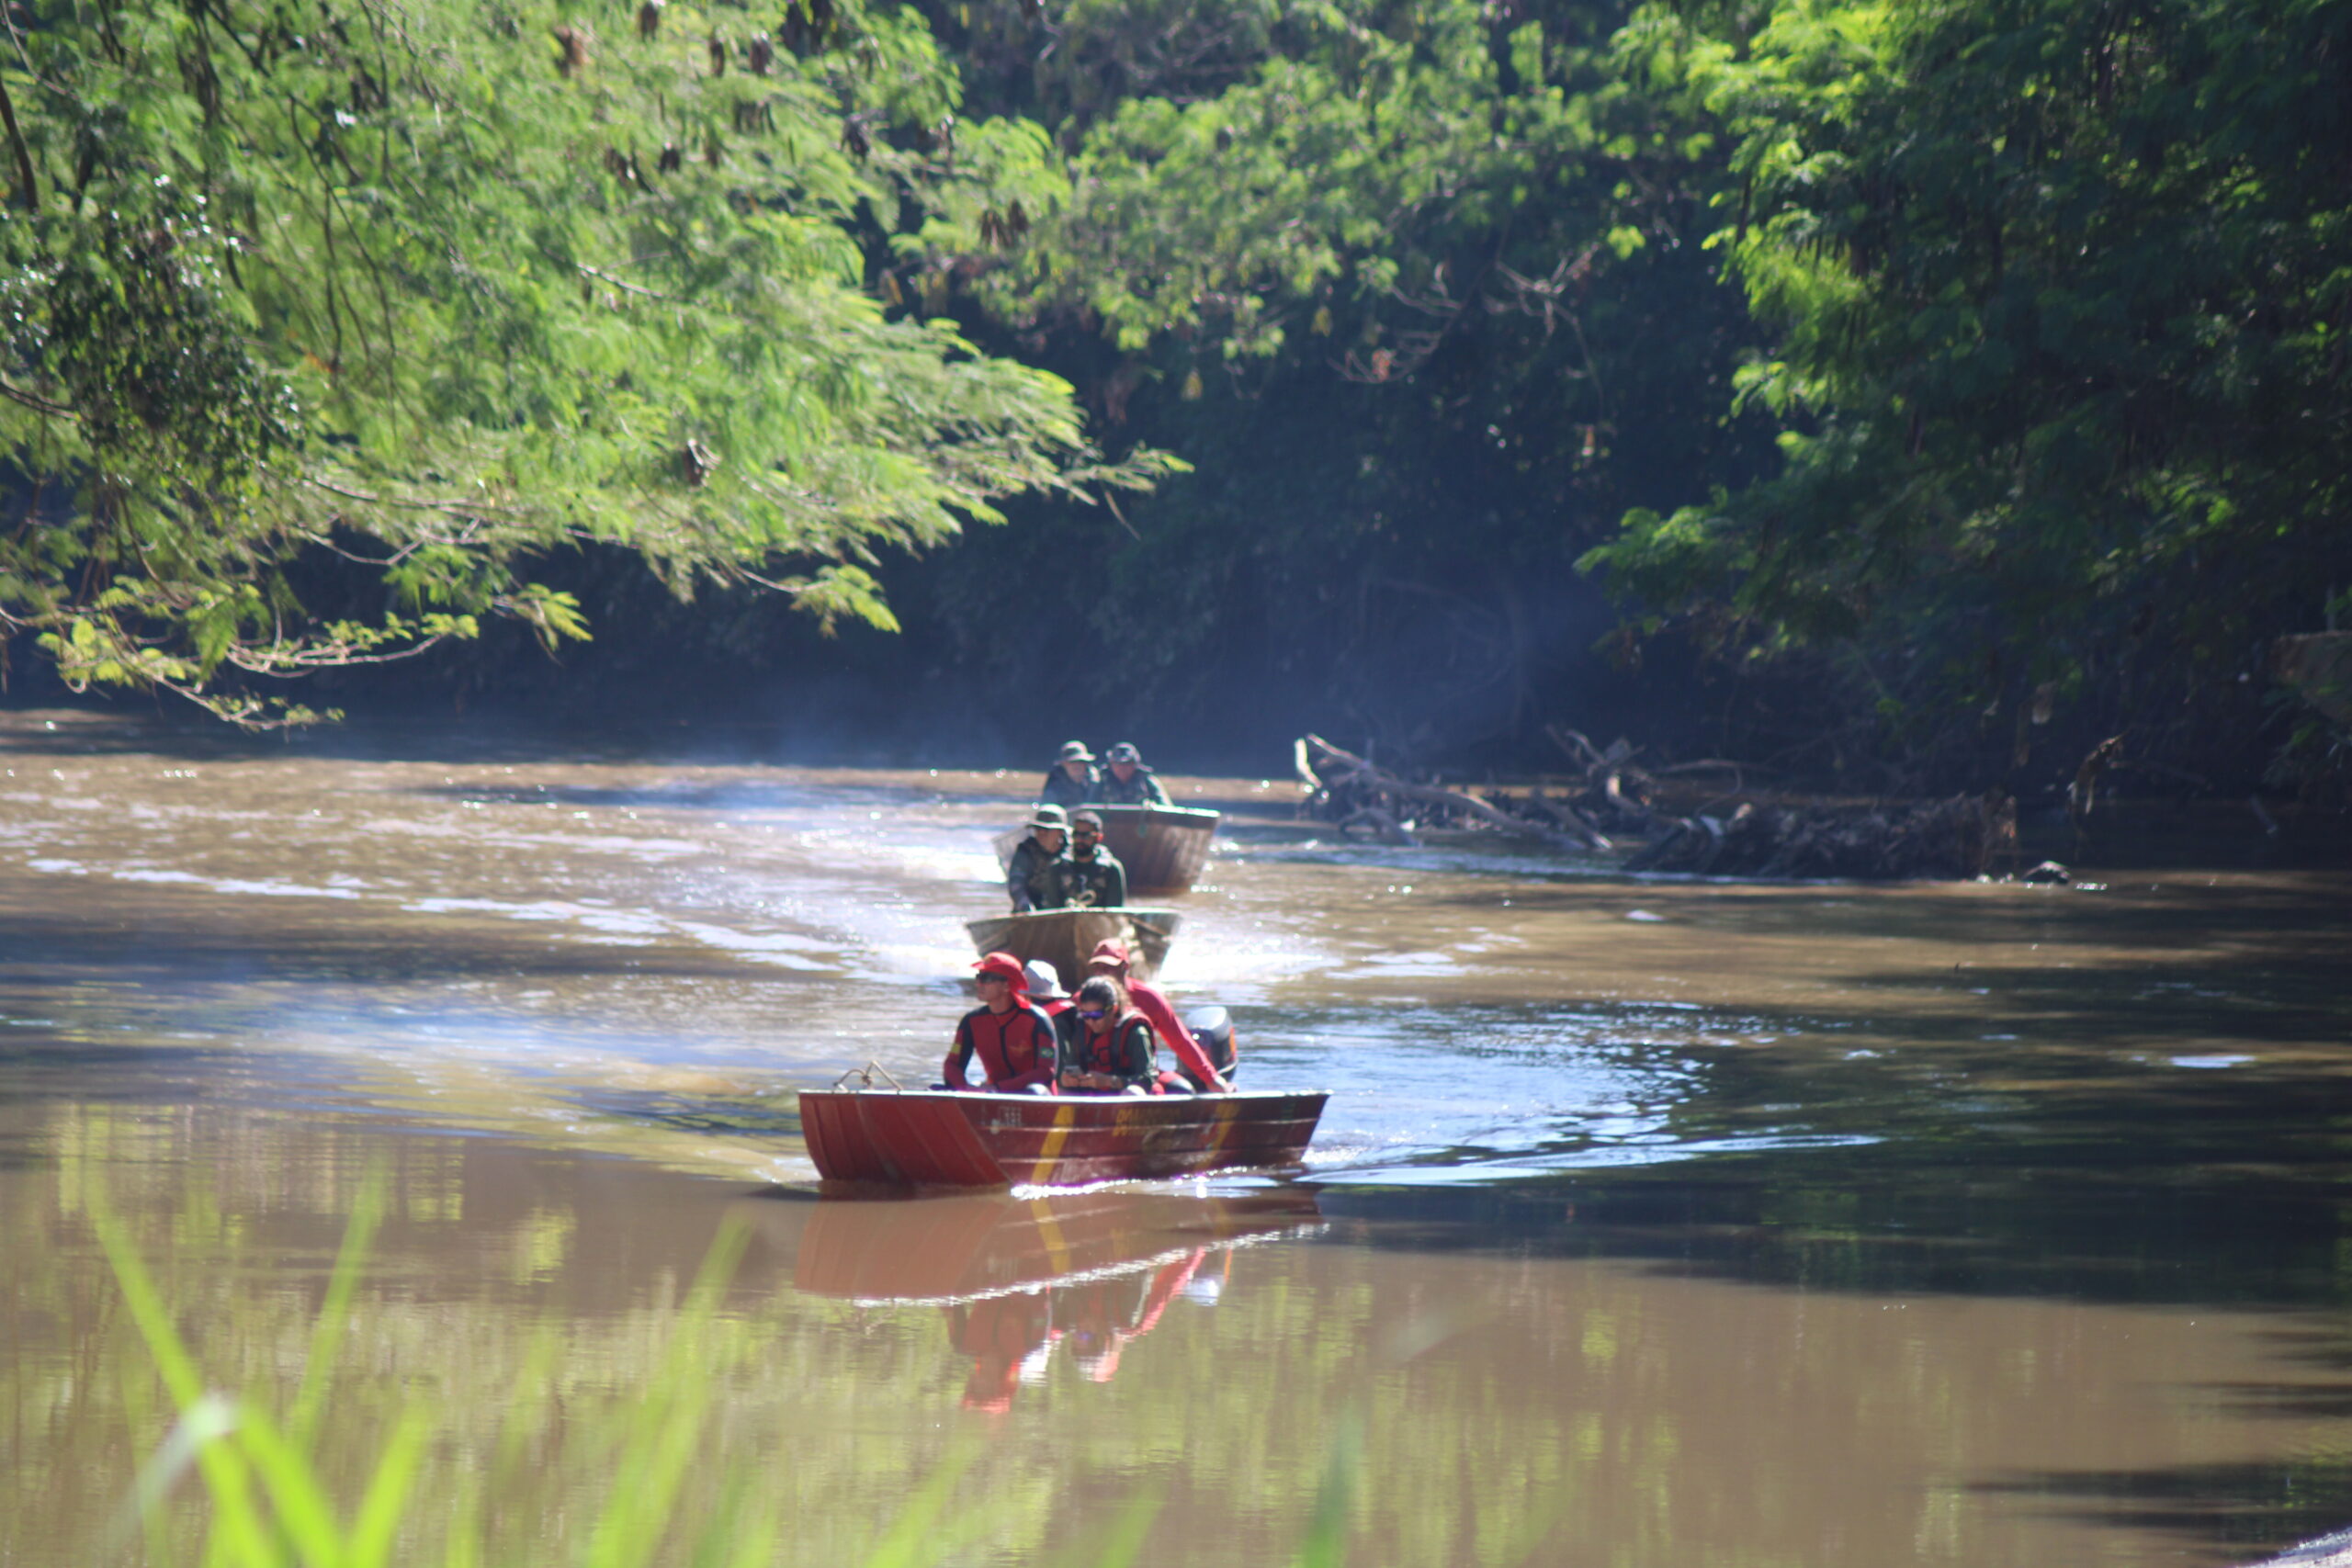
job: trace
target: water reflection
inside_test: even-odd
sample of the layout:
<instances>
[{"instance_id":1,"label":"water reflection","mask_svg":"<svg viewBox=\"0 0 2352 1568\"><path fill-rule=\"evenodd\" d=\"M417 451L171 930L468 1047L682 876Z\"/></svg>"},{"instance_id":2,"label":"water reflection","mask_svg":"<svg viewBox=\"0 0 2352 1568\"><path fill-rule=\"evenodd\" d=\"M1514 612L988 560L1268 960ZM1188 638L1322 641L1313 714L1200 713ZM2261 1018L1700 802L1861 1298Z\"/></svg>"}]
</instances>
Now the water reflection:
<instances>
[{"instance_id":1,"label":"water reflection","mask_svg":"<svg viewBox=\"0 0 2352 1568\"><path fill-rule=\"evenodd\" d=\"M819 1202L797 1238L796 1286L876 1309L933 1304L944 1310L948 1343L972 1364L960 1398L963 1408L998 1413L1010 1409L1019 1384L1042 1381L1058 1346L1092 1383L1111 1381L1129 1347L1149 1335L1180 1297L1205 1306L1222 1300L1235 1249L1249 1243L1312 1235L1322 1229L1316 1198L1305 1190L1279 1188L1217 1196L1109 1190L1022 1196L998 1193ZM747 1206L773 1230L779 1205L770 1201Z\"/></svg>"},{"instance_id":2,"label":"water reflection","mask_svg":"<svg viewBox=\"0 0 2352 1568\"><path fill-rule=\"evenodd\" d=\"M1372 1565L1609 1560L1866 1568L2098 1562L2111 1568L2223 1564L2322 1524L2352 1493L2341 1444L2351 1350L2335 1314L2104 1303L1996 1288L1920 1290L1898 1257L1968 1258L1970 1234L2023 1233L2018 1213L1979 1205L1894 1236L1860 1196L1701 1176L1409 1190L1182 1189L853 1202L748 1195L745 1187L367 1116L122 1096L106 1103L22 1095L0 1107L0 1223L12 1263L0 1283L0 1560L34 1568L137 1560L103 1550L106 1522L170 1422L86 1224L88 1195L103 1185L178 1307L209 1380L284 1405L347 1211L372 1166L386 1172L390 1213L353 1310L322 1457L348 1502L401 1409L430 1410L438 1435L419 1494L431 1520L481 1494L491 1562L548 1556L609 1492L612 1436L667 1379L685 1283L730 1215L755 1228L724 1314L693 1352L726 1395L685 1506L711 1506L750 1463L795 1511L794 1562L855 1562L913 1489L978 1435L972 1496L1030 1499L970 1547L974 1562L1035 1562L1085 1538L1147 1486L1170 1496L1148 1560L1258 1565L1293 1553L1343 1431L1357 1433L1349 1562ZM2159 1252L2108 1255L2160 1297L2202 1254L2193 1229ZM1795 1288L1758 1289L1796 1258Z\"/></svg>"},{"instance_id":3,"label":"water reflection","mask_svg":"<svg viewBox=\"0 0 2352 1568\"><path fill-rule=\"evenodd\" d=\"M1300 833L1248 787L1169 976L1179 997L1234 1006L1256 1080L1334 1088L1308 1189L1169 1188L1053 1201L873 1210L745 1194L807 1181L789 1092L865 1059L927 1073L963 1007L961 914L994 900L986 834L1030 780L502 754L387 761L222 744L159 754L119 735L51 736L0 723L0 1562L104 1562L100 1529L162 1426L83 1213L95 1183L115 1190L223 1384L285 1393L356 1182L388 1158L396 1203L355 1317L332 1461L355 1486L391 1410L422 1399L446 1426L426 1495L455 1507L476 1475L495 1503L490 1561L548 1555L599 1506L598 1421L657 1383L681 1293L727 1213L758 1213L757 1236L705 1354L726 1387L707 1486L747 1452L801 1520L797 1561L854 1562L896 1506L966 1438L989 1445L971 1485L1017 1504L972 1559L1047 1560L1143 1486L1172 1499L1149 1559L1260 1564L1291 1556L1342 1433L1355 1432L1354 1562L1690 1562L1727 1564L2223 1563L2352 1516L2344 1311L2351 1303L2351 901L2341 875L2240 872L2108 878L2107 889L1738 887L1564 878L1498 856L1293 853Z\"/></svg>"}]
</instances>

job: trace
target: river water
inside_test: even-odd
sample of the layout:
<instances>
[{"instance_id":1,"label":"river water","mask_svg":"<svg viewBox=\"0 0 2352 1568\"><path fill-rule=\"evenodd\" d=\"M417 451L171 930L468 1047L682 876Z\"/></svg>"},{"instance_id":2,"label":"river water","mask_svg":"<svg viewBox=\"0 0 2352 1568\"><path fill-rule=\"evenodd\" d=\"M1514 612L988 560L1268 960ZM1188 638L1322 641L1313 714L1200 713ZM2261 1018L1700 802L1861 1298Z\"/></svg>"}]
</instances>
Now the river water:
<instances>
[{"instance_id":1,"label":"river water","mask_svg":"<svg viewBox=\"0 0 2352 1568\"><path fill-rule=\"evenodd\" d=\"M184 1478L146 1531L128 1501L172 1422L92 1221L119 1213L210 1383L266 1409L293 1409L347 1216L373 1192L384 1210L324 1368L320 1467L349 1503L405 1413L430 1425L400 1561L436 1561L445 1529L481 1540L492 1562L569 1562L629 1487L616 1437L685 1380L709 1404L673 1518L752 1495L779 1511L785 1561L850 1564L938 1496L952 1505L913 1561L1099 1562L1122 1521L1144 1531L1141 1562L1286 1562L1322 1528L1360 1564L2221 1565L2352 1519L2351 878L2253 868L2244 843L2084 886L1767 886L1628 879L1486 848L1373 849L1295 820L1286 781L1180 780L1179 799L1228 813L1163 982L1236 1012L1250 1082L1333 1089L1309 1168L1295 1177L875 1202L817 1197L791 1096L872 1059L903 1076L933 1073L964 998L964 920L998 908L989 833L1011 822L1034 777L572 755L418 734L255 746L79 715L10 713L0 733L0 1565L192 1561L201 1488ZM683 1305L707 1255L742 1243L708 1315Z\"/></svg>"}]
</instances>

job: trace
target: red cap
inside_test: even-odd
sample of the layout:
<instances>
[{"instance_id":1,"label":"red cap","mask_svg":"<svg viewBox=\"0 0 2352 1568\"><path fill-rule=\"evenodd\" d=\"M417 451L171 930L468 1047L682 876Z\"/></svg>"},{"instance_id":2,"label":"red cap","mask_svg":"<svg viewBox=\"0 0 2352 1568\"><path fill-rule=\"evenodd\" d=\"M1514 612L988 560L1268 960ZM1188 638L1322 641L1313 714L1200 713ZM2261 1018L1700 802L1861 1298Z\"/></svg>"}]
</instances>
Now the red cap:
<instances>
[{"instance_id":1,"label":"red cap","mask_svg":"<svg viewBox=\"0 0 2352 1568\"><path fill-rule=\"evenodd\" d=\"M978 974L1000 976L1009 980L1015 990L1026 990L1026 974L1020 961L1010 953L998 951L989 953L976 962L972 966Z\"/></svg>"},{"instance_id":2,"label":"red cap","mask_svg":"<svg viewBox=\"0 0 2352 1568\"><path fill-rule=\"evenodd\" d=\"M1105 965L1125 968L1131 963L1129 950L1123 942L1114 938L1100 941L1088 958L1088 967Z\"/></svg>"}]
</instances>

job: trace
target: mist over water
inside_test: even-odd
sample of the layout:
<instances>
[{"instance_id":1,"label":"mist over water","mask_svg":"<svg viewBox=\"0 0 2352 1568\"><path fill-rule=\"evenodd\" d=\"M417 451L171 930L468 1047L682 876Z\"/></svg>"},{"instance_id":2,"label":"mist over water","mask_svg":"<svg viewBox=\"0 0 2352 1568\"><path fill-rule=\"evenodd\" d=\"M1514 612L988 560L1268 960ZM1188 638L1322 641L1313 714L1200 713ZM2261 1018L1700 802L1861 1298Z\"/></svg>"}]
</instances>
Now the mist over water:
<instances>
[{"instance_id":1,"label":"mist over water","mask_svg":"<svg viewBox=\"0 0 2352 1568\"><path fill-rule=\"evenodd\" d=\"M79 1325L107 1291L80 1196L101 1179L215 1314L202 1350L251 1368L297 1323L359 1173L389 1157L403 1197L365 1307L411 1385L464 1393L517 1371L524 1320L561 1336L568 1378L618 1391L639 1373L628 1352L729 1213L756 1229L736 1310L782 1349L739 1386L729 1428L840 1480L806 1539L817 1562L965 1432L989 1444L977 1483L1042 1487L1041 1533L994 1541L979 1560L1018 1562L1102 1522L1135 1484L1176 1489L1154 1547L1202 1562L1267 1562L1293 1549L1340 1431L1363 1433L1355 1561L2224 1564L2352 1513L2342 1261L2351 886L2338 874L2201 870L2112 876L2102 888L1763 886L1632 879L1465 844L1419 852L1333 842L1279 780L1178 780L1178 799L1228 814L1162 979L1180 1000L1235 1010L1249 1084L1333 1090L1306 1171L1057 1196L817 1202L791 1095L869 1061L927 1081L967 1001L967 920L1001 908L990 835L1017 819L1037 770L986 773L460 752L452 747L180 747L85 716L16 714L0 718L0 1194L12 1252L0 1562L86 1562L153 1431L74 1369ZM891 1463L851 1477L844 1444L898 1434ZM554 1473L516 1483L515 1510L564 1506ZM71 1506L27 1510L72 1467Z\"/></svg>"}]
</instances>

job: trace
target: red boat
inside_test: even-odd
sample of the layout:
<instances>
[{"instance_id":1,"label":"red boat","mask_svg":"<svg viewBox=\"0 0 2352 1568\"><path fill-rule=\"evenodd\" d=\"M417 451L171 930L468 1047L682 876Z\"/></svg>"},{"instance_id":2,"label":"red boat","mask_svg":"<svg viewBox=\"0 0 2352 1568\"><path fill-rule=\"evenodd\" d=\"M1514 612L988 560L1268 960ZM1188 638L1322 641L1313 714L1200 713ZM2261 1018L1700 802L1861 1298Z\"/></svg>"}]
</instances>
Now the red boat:
<instances>
[{"instance_id":1,"label":"red boat","mask_svg":"<svg viewBox=\"0 0 2352 1568\"><path fill-rule=\"evenodd\" d=\"M1325 1092L1249 1092L1197 1096L1032 1096L922 1090L840 1088L802 1091L799 1098L801 1130L821 1177L833 1181L924 1187L1069 1186L1111 1180L1170 1178L1226 1168L1296 1165L1304 1155L1328 1096Z\"/></svg>"}]
</instances>

